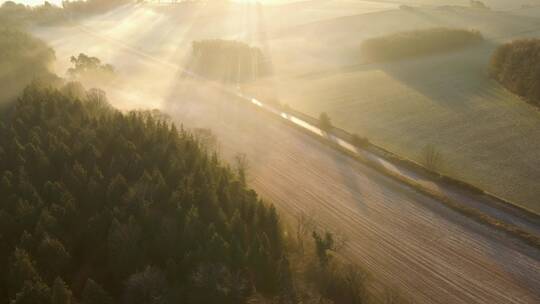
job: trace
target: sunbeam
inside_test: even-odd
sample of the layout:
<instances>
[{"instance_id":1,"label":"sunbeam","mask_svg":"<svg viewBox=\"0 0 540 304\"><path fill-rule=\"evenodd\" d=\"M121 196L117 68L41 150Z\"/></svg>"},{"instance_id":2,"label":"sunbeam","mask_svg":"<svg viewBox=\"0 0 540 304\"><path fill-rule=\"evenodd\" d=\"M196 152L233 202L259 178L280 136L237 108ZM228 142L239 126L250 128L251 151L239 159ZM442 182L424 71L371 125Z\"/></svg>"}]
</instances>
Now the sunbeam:
<instances>
[{"instance_id":1,"label":"sunbeam","mask_svg":"<svg viewBox=\"0 0 540 304\"><path fill-rule=\"evenodd\" d=\"M540 7L531 0L233 0L229 1L167 0L88 0L25 5L2 0L0 16L0 303L185 303L226 304L311 303L530 304L540 300L540 187L540 85L534 81L540 73Z\"/></svg>"}]
</instances>

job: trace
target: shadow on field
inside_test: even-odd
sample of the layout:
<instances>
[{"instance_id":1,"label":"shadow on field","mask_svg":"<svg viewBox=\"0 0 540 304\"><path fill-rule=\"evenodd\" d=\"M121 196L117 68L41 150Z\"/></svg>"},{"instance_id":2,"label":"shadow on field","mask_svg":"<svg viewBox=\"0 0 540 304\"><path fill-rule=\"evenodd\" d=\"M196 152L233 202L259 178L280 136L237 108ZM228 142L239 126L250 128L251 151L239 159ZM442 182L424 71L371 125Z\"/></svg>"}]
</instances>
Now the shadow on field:
<instances>
[{"instance_id":1,"label":"shadow on field","mask_svg":"<svg viewBox=\"0 0 540 304\"><path fill-rule=\"evenodd\" d=\"M303 79L311 80L334 76L342 74L372 71L381 71L398 82L426 97L440 106L456 112L461 112L467 110L469 101L475 97L489 95L492 87L495 83L488 76L488 66L491 55L498 45L492 41L484 41L483 43L458 51L444 54L380 63L365 63L346 66L333 70L315 72L298 76Z\"/></svg>"},{"instance_id":2,"label":"shadow on field","mask_svg":"<svg viewBox=\"0 0 540 304\"><path fill-rule=\"evenodd\" d=\"M492 51L496 48L497 44L487 41L481 44L459 51L446 54L379 65L379 69L392 78L442 106L456 112L465 111L469 106L469 102L473 97L482 96L495 84L490 80L488 73L488 65Z\"/></svg>"},{"instance_id":3,"label":"shadow on field","mask_svg":"<svg viewBox=\"0 0 540 304\"><path fill-rule=\"evenodd\" d=\"M363 194L363 189L361 189L361 185L365 186L365 184L359 179L357 174L351 174L354 170L337 170L341 175L341 184L346 186L347 190L351 195L355 199L356 205L363 215L369 215L369 209L366 203L367 199ZM349 168L353 167L358 166L357 161L341 153L328 153L336 168ZM325 132L324 137L328 140L332 142L337 145L339 144L335 136L331 136Z\"/></svg>"}]
</instances>

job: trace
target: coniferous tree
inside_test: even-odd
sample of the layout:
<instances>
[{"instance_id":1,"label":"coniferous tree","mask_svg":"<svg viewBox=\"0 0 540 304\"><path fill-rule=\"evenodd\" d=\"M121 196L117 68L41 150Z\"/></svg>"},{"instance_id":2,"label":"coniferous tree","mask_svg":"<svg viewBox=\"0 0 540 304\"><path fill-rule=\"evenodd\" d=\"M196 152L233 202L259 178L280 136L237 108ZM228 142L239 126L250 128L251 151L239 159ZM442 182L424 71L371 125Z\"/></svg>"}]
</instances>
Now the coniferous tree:
<instances>
[{"instance_id":1,"label":"coniferous tree","mask_svg":"<svg viewBox=\"0 0 540 304\"><path fill-rule=\"evenodd\" d=\"M113 304L114 302L110 296L101 286L91 279L88 279L85 284L82 292L82 296L81 300L82 304Z\"/></svg>"},{"instance_id":2,"label":"coniferous tree","mask_svg":"<svg viewBox=\"0 0 540 304\"><path fill-rule=\"evenodd\" d=\"M65 282L59 277L57 277L54 281L51 292L51 304L71 304L72 302L72 293L69 289Z\"/></svg>"}]
</instances>

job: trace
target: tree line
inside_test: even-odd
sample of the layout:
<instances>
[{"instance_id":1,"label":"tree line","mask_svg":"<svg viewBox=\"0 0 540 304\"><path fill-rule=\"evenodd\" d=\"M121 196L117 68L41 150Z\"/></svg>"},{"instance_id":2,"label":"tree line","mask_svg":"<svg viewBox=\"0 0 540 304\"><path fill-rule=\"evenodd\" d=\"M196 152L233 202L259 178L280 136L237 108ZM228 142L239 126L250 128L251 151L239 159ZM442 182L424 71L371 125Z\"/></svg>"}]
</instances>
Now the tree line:
<instances>
[{"instance_id":1,"label":"tree line","mask_svg":"<svg viewBox=\"0 0 540 304\"><path fill-rule=\"evenodd\" d=\"M192 59L188 68L202 77L227 83L241 83L255 80L268 74L269 70L267 59L259 48L251 46L245 43L237 41L216 39L217 40L210 40L194 41L192 44Z\"/></svg>"},{"instance_id":2,"label":"tree line","mask_svg":"<svg viewBox=\"0 0 540 304\"><path fill-rule=\"evenodd\" d=\"M441 53L463 48L476 43L483 41L483 37L480 31L448 28L433 28L427 29L400 32L384 36L367 39L361 45L360 50L365 59L372 61L386 61L397 60L426 55Z\"/></svg>"},{"instance_id":3,"label":"tree line","mask_svg":"<svg viewBox=\"0 0 540 304\"><path fill-rule=\"evenodd\" d=\"M67 21L71 18L84 16L102 13L122 5L134 2L133 0L77 0L75 1L63 1L61 6L56 6L45 0L42 5L34 6L30 6L10 1L4 2L0 7L0 20L5 24L20 26L31 25L29 24L46 25L55 24Z\"/></svg>"},{"instance_id":4,"label":"tree line","mask_svg":"<svg viewBox=\"0 0 540 304\"><path fill-rule=\"evenodd\" d=\"M540 106L540 39L523 39L504 44L497 48L491 58L489 72L491 76L512 92L524 98L536 106Z\"/></svg>"}]
</instances>

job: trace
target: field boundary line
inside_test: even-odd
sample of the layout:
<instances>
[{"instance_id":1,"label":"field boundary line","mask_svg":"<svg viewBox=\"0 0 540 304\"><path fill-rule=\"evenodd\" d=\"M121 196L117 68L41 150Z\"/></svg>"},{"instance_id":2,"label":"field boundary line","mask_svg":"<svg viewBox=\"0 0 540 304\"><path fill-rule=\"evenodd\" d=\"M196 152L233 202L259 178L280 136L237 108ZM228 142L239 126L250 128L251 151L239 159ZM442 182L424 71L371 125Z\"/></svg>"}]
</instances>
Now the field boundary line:
<instances>
[{"instance_id":1,"label":"field boundary line","mask_svg":"<svg viewBox=\"0 0 540 304\"><path fill-rule=\"evenodd\" d=\"M515 225L488 215L477 208L473 208L434 191L403 175L399 175L378 163L343 147L323 134L318 133L314 129L319 130L316 119L304 113L290 109L283 110L280 105L266 104L248 96L244 96L238 88L234 89L208 80L183 67L155 57L142 50L137 49L123 41L98 34L89 27L77 24L81 31L106 41L144 59L168 68L175 68L187 75L204 82L209 86L226 93L237 100L246 103L259 111L277 119L334 148L387 176L392 178L438 201L456 211L479 222L511 235L540 250L540 236L528 232ZM524 218L537 226L540 222L540 216L533 212L506 200L493 195L473 185L429 170L417 163L392 153L379 146L369 143L370 149L363 149L356 147L357 152L361 150L367 153L372 154L391 164L400 166L424 177L425 180L445 184L449 184L471 195L482 195L498 203L488 202L484 198L481 202L491 207ZM331 134L334 140L340 140L351 146L350 139L352 135L345 130L334 127ZM298 122L304 122L312 127L301 126ZM290 116L284 118L283 113ZM290 118L296 118L296 123Z\"/></svg>"},{"instance_id":2,"label":"field boundary line","mask_svg":"<svg viewBox=\"0 0 540 304\"><path fill-rule=\"evenodd\" d=\"M516 225L489 215L485 213L480 209L468 206L439 192L429 188L414 180L403 175L397 174L379 163L364 156L349 150L338 144L333 140L300 125L267 108L260 102L254 99L251 99L250 105L259 112L263 113L294 128L324 144L333 148L357 161L398 182L422 194L439 202L443 205L479 223L497 230L517 239L534 248L540 251L540 237ZM408 162L410 166L418 166L417 171L413 171L427 178L427 180L437 183L453 181L455 187L464 187L460 189L467 192L476 191L480 192L471 194L476 195L480 194L488 198L499 200L506 205L502 206L489 206L505 212L510 212L517 216L527 216L533 224L537 224L540 220L540 216L527 210L521 208L494 196L478 188L461 181L435 173L414 162L400 158L396 155L393 155L401 162ZM244 104L248 99L247 97L239 96L235 93L228 90L223 90ZM394 164L396 163L390 159L387 159L384 155L376 154L380 158ZM425 173L439 176L440 180L428 178ZM378 149L385 150L372 144L369 144ZM344 139L334 134L339 139L344 140ZM364 149L369 153L375 152ZM299 114L295 111L290 111L296 114ZM409 170L416 170L408 167ZM308 116L302 113L302 116ZM513 212L521 212L516 214Z\"/></svg>"}]
</instances>

